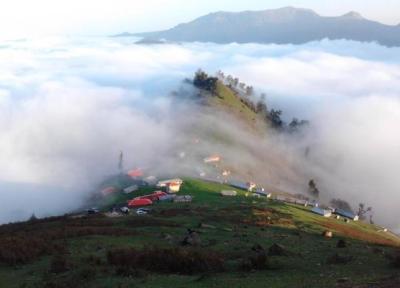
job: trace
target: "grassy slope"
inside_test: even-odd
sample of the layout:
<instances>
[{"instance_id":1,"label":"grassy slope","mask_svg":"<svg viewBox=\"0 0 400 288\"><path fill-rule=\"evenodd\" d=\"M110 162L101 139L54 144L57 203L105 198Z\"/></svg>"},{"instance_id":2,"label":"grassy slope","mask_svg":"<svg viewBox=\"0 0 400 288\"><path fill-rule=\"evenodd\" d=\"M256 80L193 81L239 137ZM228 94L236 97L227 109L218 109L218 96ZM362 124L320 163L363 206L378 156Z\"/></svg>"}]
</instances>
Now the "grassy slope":
<instances>
[{"instance_id":1,"label":"grassy slope","mask_svg":"<svg viewBox=\"0 0 400 288\"><path fill-rule=\"evenodd\" d=\"M220 189L230 189L223 185L190 179L186 179L180 194L189 194L195 197L191 204L175 203L160 203L154 206L154 214L146 216L137 216L133 215L119 218L92 217L31 224L32 232L44 225L49 230L62 226L66 229L70 226L99 227L129 231L129 235L122 236L93 234L79 237L70 237L65 240L69 251L68 258L73 265L70 271L56 275L48 272L51 257L43 256L30 264L14 267L0 266L0 287L43 287L46 280L58 283L72 283L79 280L79 287L250 287L336 287L337 279L347 277L354 283L363 283L380 279L395 273L385 255L394 251L393 245L400 245L399 239L376 232L376 227L359 222L346 223L332 218L326 219L310 213L307 208L244 196L245 191L239 191L239 197L224 198L219 195ZM142 247L149 245L171 247L183 237L187 228L194 228L199 231L203 245L210 249L223 253L227 260L227 266L234 267L256 242L266 248L276 242L286 247L292 255L285 257L271 257L270 269L249 273L244 273L228 267L228 272L203 276L197 275L190 276L149 274L135 278L117 276L113 268L106 264L105 256L108 249L115 247ZM353 261L346 265L333 265L325 263L327 258L337 252L355 257ZM319 234L328 227L334 227L334 239L325 239ZM346 238L348 248L340 249L336 248L337 239ZM94 265L88 260L89 255L102 259L100 264ZM196 228L200 222L213 225L215 229ZM167 233L175 240L172 244L162 238ZM135 194L147 194L149 189L144 189ZM349 226L354 233L347 237ZM0 229L0 238L5 236L4 231ZM393 246L380 245L375 243L385 243ZM360 241L364 239L369 242Z\"/></svg>"},{"instance_id":2,"label":"grassy slope","mask_svg":"<svg viewBox=\"0 0 400 288\"><path fill-rule=\"evenodd\" d=\"M255 125L258 119L258 115L241 102L239 98L231 89L220 82L217 82L217 92L215 93L219 96L210 97L209 102L210 104L215 106L229 113L235 115L239 119L243 120L243 122L251 126Z\"/></svg>"},{"instance_id":3,"label":"grassy slope","mask_svg":"<svg viewBox=\"0 0 400 288\"><path fill-rule=\"evenodd\" d=\"M27 224L33 235L38 230L52 231L58 228L67 229L78 227L89 231L86 236L67 237L56 241L65 243L69 252L67 257L72 266L70 271L56 275L48 272L53 255L45 255L25 265L10 267L0 263L0 287L45 287L45 283L56 283L61 285L52 287L305 287L337 287L337 279L348 277L351 283L365 283L378 280L397 272L389 266L389 261L385 256L392 253L400 244L399 239L389 234L377 232L379 228L360 222L347 223L331 218L324 218L311 213L308 208L249 197L245 197L245 191L239 191L239 197L223 198L218 193L223 189L232 189L223 185L191 179L186 179L180 194L189 194L195 197L193 203L188 204L160 203L154 206L154 214L145 216L132 215L120 218L106 218L97 216L80 219L62 219L46 222ZM199 231L203 246L207 249L222 252L226 259L227 272L209 275L195 275L191 276L150 274L131 278L116 275L114 268L106 264L106 254L109 249L117 247L135 247L140 248L150 245L166 247L174 247L184 236L187 228L194 228ZM270 269L248 273L240 272L235 268L256 242L266 249L274 243L284 245L291 254L286 257L270 256ZM257 115L242 103L236 95L227 87L218 83L218 97L209 98L209 104L238 117L246 125L257 127ZM354 256L354 260L346 265L337 265L327 264L327 258L335 253ZM102 204L106 210L116 203L124 202L133 196L117 194L105 200ZM349 248L337 249L336 245L338 239L346 239ZM334 232L334 239L321 238L321 233L328 229ZM134 193L136 195L148 194L154 188L146 188ZM197 228L200 222L215 226L215 229ZM10 232L0 226L0 238L8 236ZM97 265L90 262L89 257L98 257L101 261ZM163 238L168 234L173 240L171 244Z\"/></svg>"}]
</instances>

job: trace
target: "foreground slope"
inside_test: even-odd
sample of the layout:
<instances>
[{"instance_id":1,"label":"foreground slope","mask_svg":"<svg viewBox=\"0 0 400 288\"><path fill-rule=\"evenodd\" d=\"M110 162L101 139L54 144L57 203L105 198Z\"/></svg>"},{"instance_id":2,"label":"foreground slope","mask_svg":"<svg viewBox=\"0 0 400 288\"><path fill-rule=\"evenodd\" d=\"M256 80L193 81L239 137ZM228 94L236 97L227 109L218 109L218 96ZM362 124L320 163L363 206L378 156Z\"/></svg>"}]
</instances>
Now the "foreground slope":
<instances>
[{"instance_id":1,"label":"foreground slope","mask_svg":"<svg viewBox=\"0 0 400 288\"><path fill-rule=\"evenodd\" d=\"M158 203L153 206L151 214L138 216L133 210L129 216L107 217L103 214L93 215L73 215L0 226L0 287L202 287L351 287L368 283L377 283L375 287L398 287L394 286L378 286L382 283L400 284L397 278L382 280L398 273L398 268L391 266L391 256L397 251L400 244L399 239L391 234L378 232L379 228L362 222L346 223L342 220L321 217L313 214L305 207L285 204L263 198L246 197L246 192L237 190L239 196L224 198L219 194L222 189L233 189L224 185L186 178L179 194L194 196L192 203ZM251 262L255 247L266 250L267 258L263 266ZM198 235L196 242L182 246L187 239L189 228ZM127 196L110 198L108 205L116 205L125 201ZM127 198L145 194L155 188L147 187L136 192ZM333 232L333 238L323 238L320 233L328 229ZM277 251L267 249L277 243L283 251ZM338 240L345 240L345 248L337 248Z\"/></svg>"}]
</instances>

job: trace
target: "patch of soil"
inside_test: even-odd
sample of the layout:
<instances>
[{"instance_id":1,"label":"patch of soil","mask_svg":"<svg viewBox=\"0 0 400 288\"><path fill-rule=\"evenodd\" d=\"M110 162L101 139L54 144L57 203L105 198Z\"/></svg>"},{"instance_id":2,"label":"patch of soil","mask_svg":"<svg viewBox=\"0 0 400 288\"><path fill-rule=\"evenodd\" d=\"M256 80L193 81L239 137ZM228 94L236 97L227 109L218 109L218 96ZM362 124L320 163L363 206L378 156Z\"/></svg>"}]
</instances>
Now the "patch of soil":
<instances>
[{"instance_id":1,"label":"patch of soil","mask_svg":"<svg viewBox=\"0 0 400 288\"><path fill-rule=\"evenodd\" d=\"M190 207L180 207L182 208L177 208L163 209L156 211L156 214L165 217L185 216L201 215L205 215L209 213L209 209L200 207L188 208Z\"/></svg>"},{"instance_id":2,"label":"patch of soil","mask_svg":"<svg viewBox=\"0 0 400 288\"><path fill-rule=\"evenodd\" d=\"M177 227L181 226L179 224L172 221L150 217L143 216L141 217L135 217L127 219L125 223L129 226L132 227L149 227L154 226L173 227Z\"/></svg>"},{"instance_id":3,"label":"patch of soil","mask_svg":"<svg viewBox=\"0 0 400 288\"><path fill-rule=\"evenodd\" d=\"M290 226L295 225L291 215L283 213L271 208L253 208L251 212L251 217L244 220L243 223L260 227L268 226L273 225L277 225Z\"/></svg>"},{"instance_id":4,"label":"patch of soil","mask_svg":"<svg viewBox=\"0 0 400 288\"><path fill-rule=\"evenodd\" d=\"M169 209L164 209L157 211L157 214L164 217L174 217L180 215L192 215L193 213L193 211L191 209L187 208L173 208Z\"/></svg>"},{"instance_id":5,"label":"patch of soil","mask_svg":"<svg viewBox=\"0 0 400 288\"><path fill-rule=\"evenodd\" d=\"M355 229L352 227L335 223L329 222L318 223L329 230L334 230L350 238L356 239L369 242L372 243L390 246L398 246L399 244L392 240L381 237L379 237L376 235L370 233Z\"/></svg>"}]
</instances>

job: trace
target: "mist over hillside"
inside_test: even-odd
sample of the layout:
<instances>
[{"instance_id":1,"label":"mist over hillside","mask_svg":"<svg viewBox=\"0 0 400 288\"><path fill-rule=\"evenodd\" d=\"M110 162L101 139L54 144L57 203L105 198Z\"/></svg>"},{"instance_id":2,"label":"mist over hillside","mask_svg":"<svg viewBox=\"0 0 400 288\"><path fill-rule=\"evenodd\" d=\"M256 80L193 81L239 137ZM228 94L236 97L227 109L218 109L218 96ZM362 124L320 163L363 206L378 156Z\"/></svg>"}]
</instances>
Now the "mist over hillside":
<instances>
[{"instance_id":1,"label":"mist over hillside","mask_svg":"<svg viewBox=\"0 0 400 288\"><path fill-rule=\"evenodd\" d=\"M115 38L47 38L6 42L0 50L0 84L0 186L1 190L0 223L25 219L33 212L40 216L66 212L79 206L105 176L116 173L119 152L124 150L126 167L142 167L158 173L195 173L195 164L180 165L177 155L183 151L200 156L219 152L242 173L264 184L293 193L305 192L309 178L317 179L323 198L341 197L356 206L360 200L374 207L376 220L394 228L398 215L396 204L399 199L400 140L398 124L400 120L400 49L346 41L322 41L299 46L285 45L236 44L222 45L196 43L192 44L134 45L131 40ZM191 98L195 92L193 87L183 82L184 78L191 78L199 67L212 74L219 70L232 75L253 86L257 94L266 93L267 106L283 110L283 118L288 122L293 116L310 120L311 126L302 137L289 136L266 129L264 134L255 134L234 116L212 107L200 108ZM208 126L232 143L223 145L210 137ZM192 145L194 136L202 140L198 146ZM174 90L186 97L176 99Z\"/></svg>"},{"instance_id":2,"label":"mist over hillside","mask_svg":"<svg viewBox=\"0 0 400 288\"><path fill-rule=\"evenodd\" d=\"M168 30L153 32L133 34L131 35L141 36L151 39L165 39L171 41L230 43L255 43L300 44L325 39L335 40L344 39L365 42L376 42L388 46L400 46L400 26L390 26L366 19L358 13L353 11L337 17L324 17L311 10L291 7L277 9L258 11L230 12L217 12L206 15L187 23L182 23ZM130 36L130 33L123 33L115 36Z\"/></svg>"}]
</instances>

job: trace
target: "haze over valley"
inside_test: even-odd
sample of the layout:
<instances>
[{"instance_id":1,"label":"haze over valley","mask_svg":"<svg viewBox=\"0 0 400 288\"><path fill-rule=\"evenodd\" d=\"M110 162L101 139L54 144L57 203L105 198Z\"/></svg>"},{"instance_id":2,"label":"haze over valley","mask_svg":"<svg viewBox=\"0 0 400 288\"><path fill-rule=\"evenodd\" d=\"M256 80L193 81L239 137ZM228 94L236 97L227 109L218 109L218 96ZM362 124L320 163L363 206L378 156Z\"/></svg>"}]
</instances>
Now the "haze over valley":
<instances>
[{"instance_id":1,"label":"haze over valley","mask_svg":"<svg viewBox=\"0 0 400 288\"><path fill-rule=\"evenodd\" d=\"M202 121L202 117L192 120L192 112L177 110L171 93L184 88L183 79L191 77L199 67L212 74L219 70L234 75L255 88L258 93L266 93L268 106L283 110L283 118L287 123L294 117L310 120L311 125L301 143L269 134L257 142L261 154L281 155L287 148L293 152L287 160L291 166L282 168L274 162L263 162L262 180L300 194L305 189L308 178L317 178L327 198L335 196L347 199L356 205L360 199L374 206L377 218L388 225L395 225L395 202L386 199L397 199L399 186L396 176L400 154L397 124L400 117L398 80L400 73L398 48L387 48L377 45L343 41L323 41L295 47L290 45L230 44L226 45L202 44L135 45L124 38L50 38L7 42L0 51L3 60L1 113L2 177L3 197L1 215L2 222L27 219L33 212L43 216L66 211L80 203L102 177L116 171L117 156L120 150L124 151L130 166L146 167L150 165L161 166L182 149L190 151L191 147L178 147L176 142L188 141L183 128L190 121ZM219 118L224 133L237 133L236 124ZM182 109L197 110L196 106L189 101L181 101ZM309 159L304 159L304 147L311 147ZM37 190L37 185L61 188ZM18 182L25 189L12 189ZM296 177L292 178L288 172L291 168ZM379 197L383 189L388 197ZM220 146L209 151L223 151ZM240 163L242 159L236 156L232 159ZM26 191L30 184L35 192ZM20 61L9 61L11 55ZM179 164L165 169L178 169ZM242 141L243 135L237 135L238 141ZM22 203L20 197L31 200ZM52 49L47 48L50 42Z\"/></svg>"}]
</instances>

